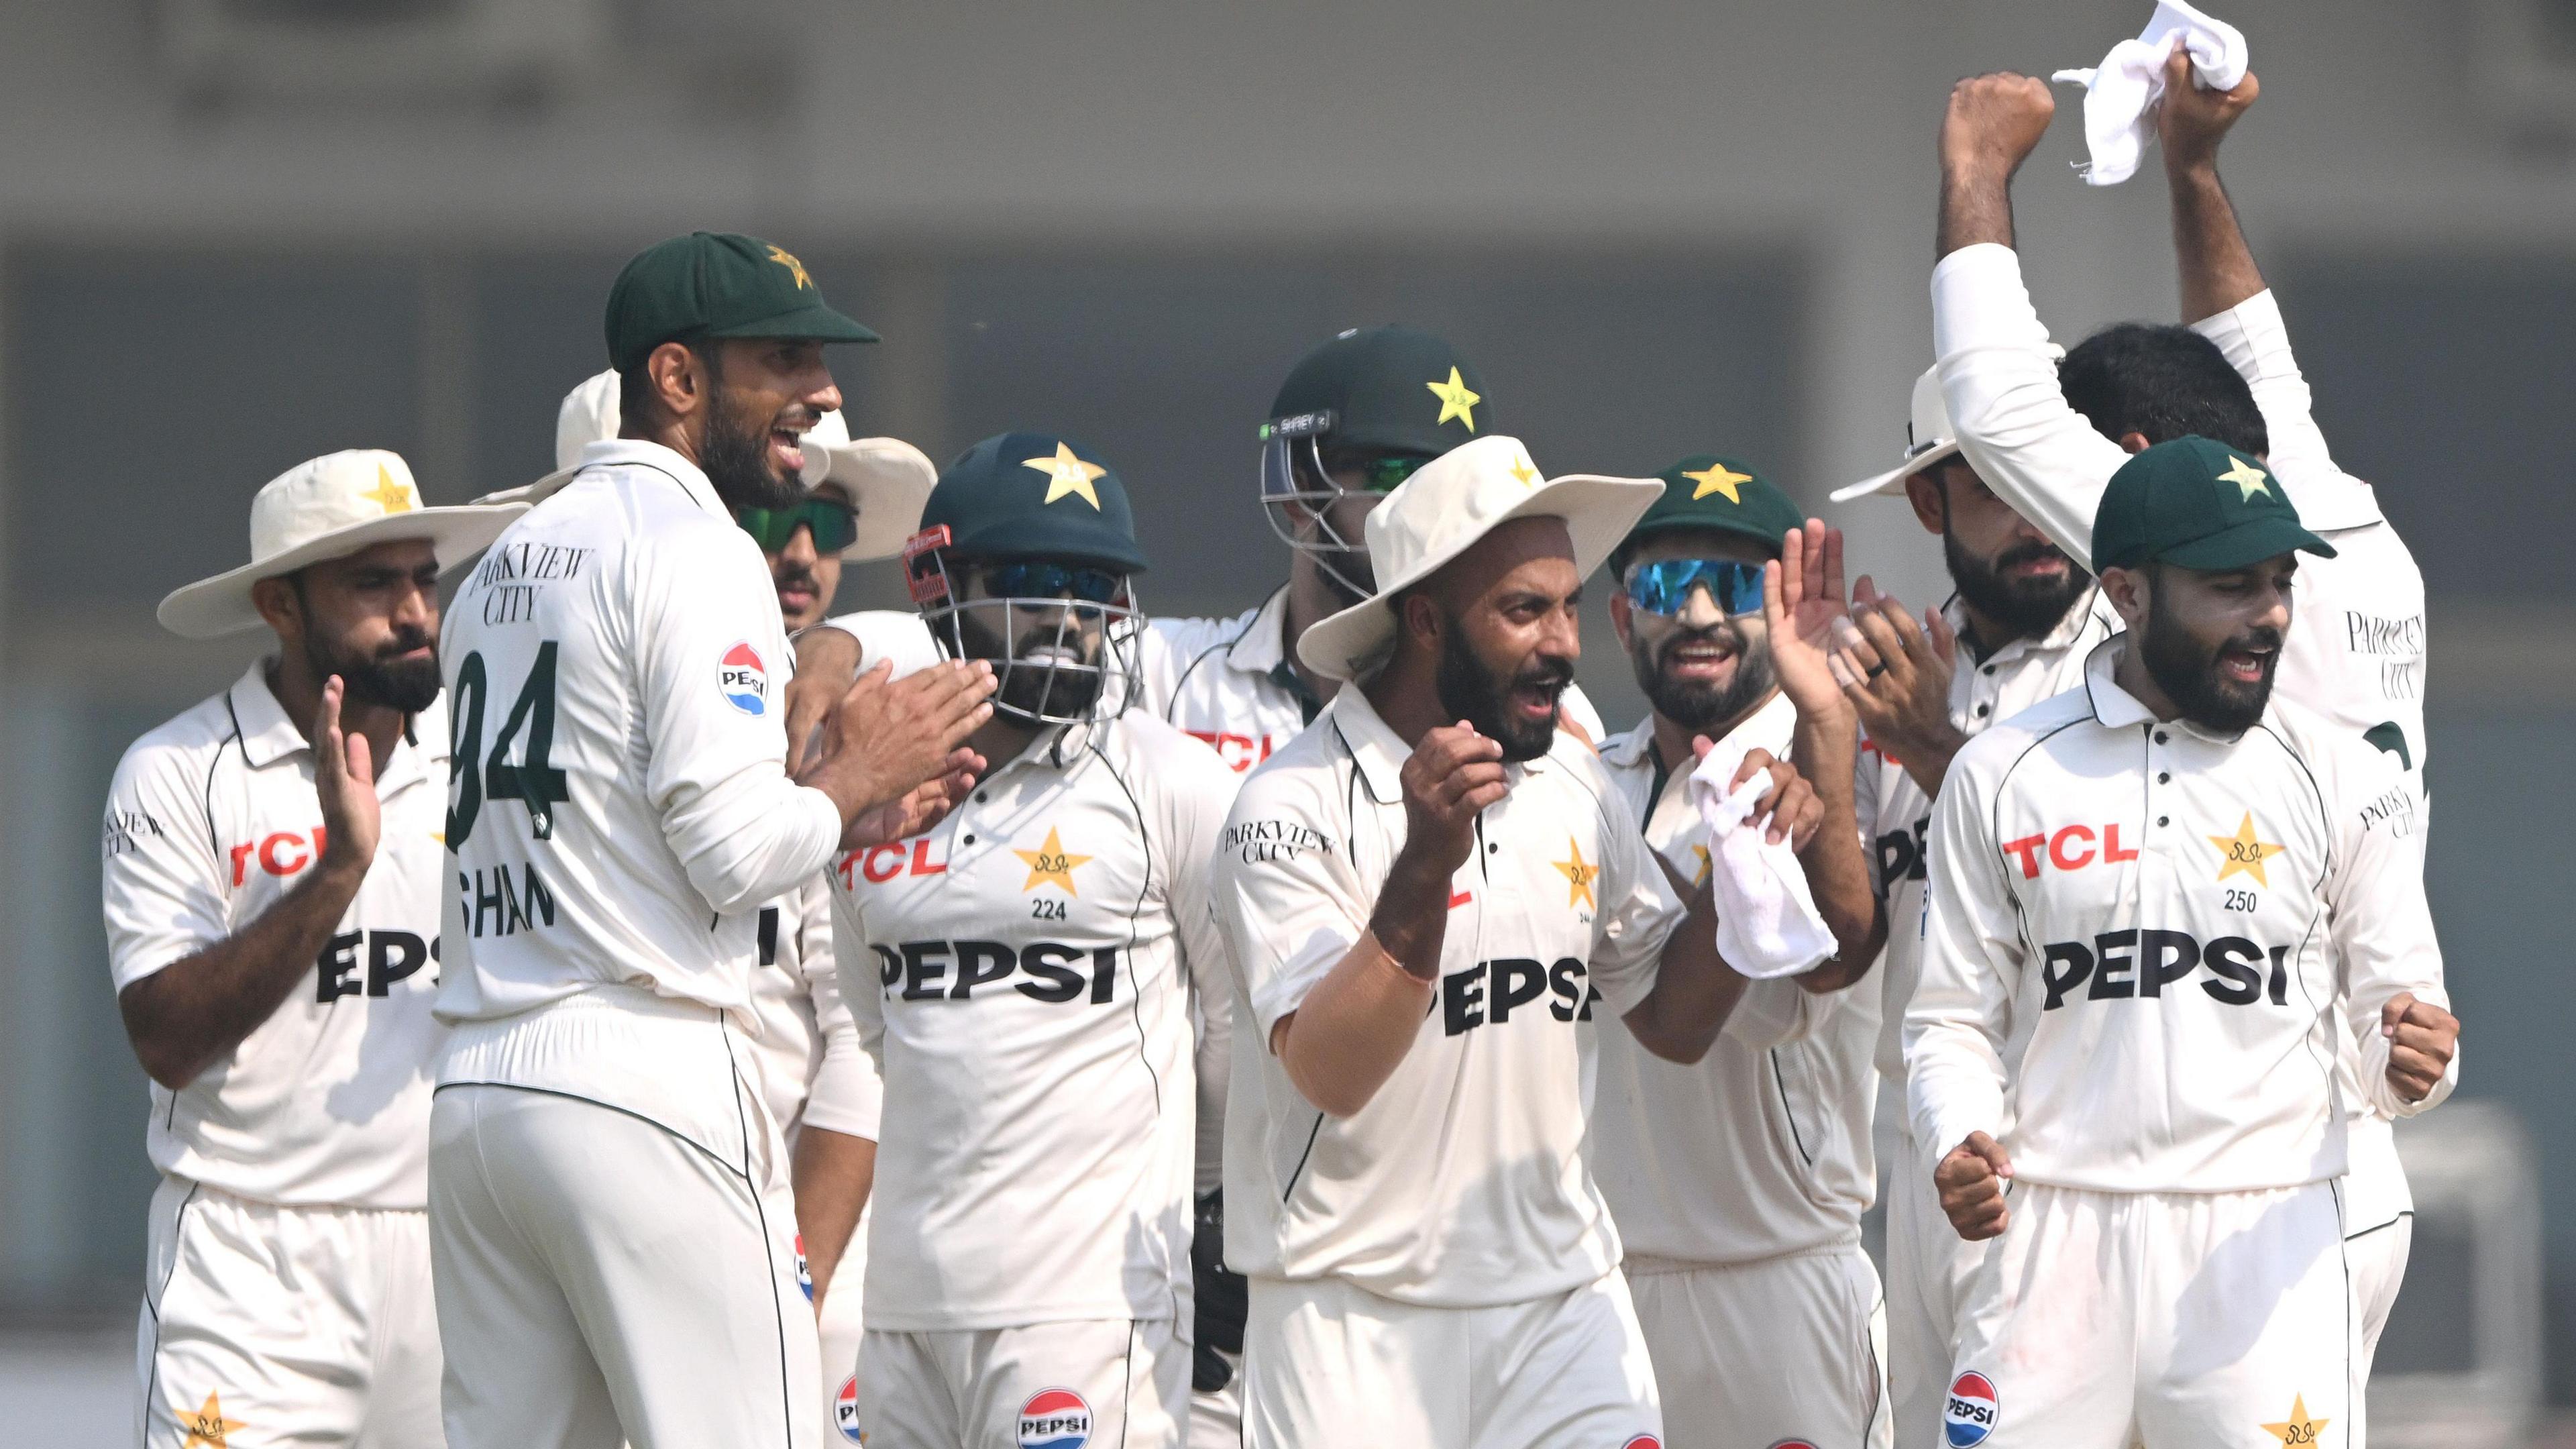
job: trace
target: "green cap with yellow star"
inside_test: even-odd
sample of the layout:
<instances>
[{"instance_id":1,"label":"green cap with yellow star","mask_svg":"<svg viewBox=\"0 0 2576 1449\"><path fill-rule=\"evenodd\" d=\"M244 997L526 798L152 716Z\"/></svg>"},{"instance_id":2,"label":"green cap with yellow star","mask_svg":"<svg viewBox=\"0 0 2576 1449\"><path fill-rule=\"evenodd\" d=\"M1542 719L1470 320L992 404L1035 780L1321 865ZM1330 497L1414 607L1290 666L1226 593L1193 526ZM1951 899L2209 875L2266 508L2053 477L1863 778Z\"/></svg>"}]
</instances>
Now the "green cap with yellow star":
<instances>
[{"instance_id":1,"label":"green cap with yellow star","mask_svg":"<svg viewBox=\"0 0 2576 1449\"><path fill-rule=\"evenodd\" d=\"M605 334L611 365L622 373L633 371L662 343L697 338L760 337L810 339L834 343L876 342L879 335L827 306L802 261L782 248L758 238L736 234L695 232L653 245L629 261L612 286L606 311Z\"/></svg>"},{"instance_id":2,"label":"green cap with yellow star","mask_svg":"<svg viewBox=\"0 0 2576 1449\"><path fill-rule=\"evenodd\" d=\"M1042 560L1107 567L1128 573L1143 572L1148 564L1136 540L1131 509L1122 481L1086 447L1053 434L1012 431L974 444L942 472L922 509L914 552L936 545L958 557L987 561Z\"/></svg>"},{"instance_id":3,"label":"green cap with yellow star","mask_svg":"<svg viewBox=\"0 0 2576 1449\"><path fill-rule=\"evenodd\" d=\"M1277 394L1262 438L1315 438L1324 447L1434 457L1495 430L1480 375L1443 339L1419 329L1394 325L1345 331L1309 352L1294 366Z\"/></svg>"},{"instance_id":4,"label":"green cap with yellow star","mask_svg":"<svg viewBox=\"0 0 2576 1449\"><path fill-rule=\"evenodd\" d=\"M1804 514L1788 496L1742 460L1718 455L1693 455L1658 473L1665 485L1664 494L1640 519L1628 534L1628 545L1652 533L1695 528L1717 529L1746 534L1764 543L1776 558L1785 534L1803 524Z\"/></svg>"},{"instance_id":5,"label":"green cap with yellow star","mask_svg":"<svg viewBox=\"0 0 2576 1449\"><path fill-rule=\"evenodd\" d=\"M2296 550L2334 558L2336 550L2308 529L2272 474L2239 451L2205 437L2188 435L2156 444L2129 458L2113 475L2098 507L2093 528L2093 571L2160 561L2203 572L2242 568Z\"/></svg>"}]
</instances>

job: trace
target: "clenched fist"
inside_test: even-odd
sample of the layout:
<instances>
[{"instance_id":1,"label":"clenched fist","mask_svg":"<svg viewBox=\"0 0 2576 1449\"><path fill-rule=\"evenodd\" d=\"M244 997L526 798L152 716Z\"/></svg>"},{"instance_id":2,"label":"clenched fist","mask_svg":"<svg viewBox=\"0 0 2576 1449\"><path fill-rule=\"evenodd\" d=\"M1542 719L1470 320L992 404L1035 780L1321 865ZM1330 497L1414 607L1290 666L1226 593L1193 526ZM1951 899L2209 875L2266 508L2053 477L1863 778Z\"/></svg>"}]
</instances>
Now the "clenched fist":
<instances>
[{"instance_id":1,"label":"clenched fist","mask_svg":"<svg viewBox=\"0 0 2576 1449\"><path fill-rule=\"evenodd\" d=\"M1940 131L1939 147L1944 173L1999 183L2009 178L2036 147L2053 117L2054 100L2044 80L2009 72L1994 72L1961 80L1953 86Z\"/></svg>"},{"instance_id":2,"label":"clenched fist","mask_svg":"<svg viewBox=\"0 0 2576 1449\"><path fill-rule=\"evenodd\" d=\"M2383 1006L2381 1029L2390 1046L2386 1078L2402 1100L2410 1103L2422 1101L2439 1084L2456 1051L2460 1023L2451 1013L2402 991Z\"/></svg>"},{"instance_id":3,"label":"clenched fist","mask_svg":"<svg viewBox=\"0 0 2576 1449\"><path fill-rule=\"evenodd\" d=\"M1934 1182L1942 1209L1963 1240L1974 1242L2001 1236L2009 1222L2004 1185L2014 1172L2007 1154L1989 1134L1974 1131L1935 1166Z\"/></svg>"}]
</instances>

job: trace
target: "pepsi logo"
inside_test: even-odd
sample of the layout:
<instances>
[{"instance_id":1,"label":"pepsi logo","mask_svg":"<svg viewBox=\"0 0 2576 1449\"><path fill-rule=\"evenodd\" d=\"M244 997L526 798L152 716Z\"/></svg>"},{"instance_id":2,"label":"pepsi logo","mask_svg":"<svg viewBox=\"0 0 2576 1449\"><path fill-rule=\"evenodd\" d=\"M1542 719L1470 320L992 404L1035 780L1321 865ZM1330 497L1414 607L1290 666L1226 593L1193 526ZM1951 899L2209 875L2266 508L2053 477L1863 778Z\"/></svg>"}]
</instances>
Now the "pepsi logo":
<instances>
[{"instance_id":1,"label":"pepsi logo","mask_svg":"<svg viewBox=\"0 0 2576 1449\"><path fill-rule=\"evenodd\" d=\"M794 1256L796 1280L808 1303L814 1299L814 1285L800 1232L794 1238Z\"/></svg>"},{"instance_id":2,"label":"pepsi logo","mask_svg":"<svg viewBox=\"0 0 2576 1449\"><path fill-rule=\"evenodd\" d=\"M746 642L738 642L725 652L720 663L719 678L720 691L731 705L744 713L755 716L764 715L769 691L769 672L759 653Z\"/></svg>"},{"instance_id":3,"label":"pepsi logo","mask_svg":"<svg viewBox=\"0 0 2576 1449\"><path fill-rule=\"evenodd\" d=\"M1020 1449L1083 1449L1091 1434L1092 1416L1088 1404L1079 1393L1063 1388L1048 1388L1028 1398L1018 1414L1016 1442Z\"/></svg>"},{"instance_id":4,"label":"pepsi logo","mask_svg":"<svg viewBox=\"0 0 2576 1449\"><path fill-rule=\"evenodd\" d=\"M834 1425L844 1440L854 1444L865 1444L867 1436L859 1420L857 1382L854 1374L843 1382L834 1399L832 1407Z\"/></svg>"},{"instance_id":5,"label":"pepsi logo","mask_svg":"<svg viewBox=\"0 0 2576 1449\"><path fill-rule=\"evenodd\" d=\"M1946 1399L1944 1418L1945 1440L1950 1449L1968 1449L1985 1441L1997 1425L1999 1414L1999 1401L1994 1385L1984 1375L1972 1371L1959 1374L1951 1386Z\"/></svg>"}]
</instances>

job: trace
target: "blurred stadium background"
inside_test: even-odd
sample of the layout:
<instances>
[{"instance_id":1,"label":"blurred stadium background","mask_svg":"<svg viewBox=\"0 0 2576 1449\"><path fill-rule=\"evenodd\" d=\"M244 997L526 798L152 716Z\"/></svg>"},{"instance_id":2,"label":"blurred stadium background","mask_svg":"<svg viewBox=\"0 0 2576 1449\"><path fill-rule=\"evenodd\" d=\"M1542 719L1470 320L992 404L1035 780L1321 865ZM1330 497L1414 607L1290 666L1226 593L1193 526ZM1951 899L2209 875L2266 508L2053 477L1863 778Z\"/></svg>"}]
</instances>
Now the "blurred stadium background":
<instances>
[{"instance_id":1,"label":"blurred stadium background","mask_svg":"<svg viewBox=\"0 0 2576 1449\"><path fill-rule=\"evenodd\" d=\"M241 560L250 492L294 461L341 446L394 447L443 503L545 472L559 396L603 363L599 308L616 265L648 241L691 227L755 231L801 253L831 298L889 340L837 354L854 430L903 435L939 458L1010 424L1085 438L1135 490L1157 611L1232 612L1256 602L1285 561L1255 508L1253 429L1288 362L1338 327L1401 319L1447 332L1483 365L1495 418L1551 469L1644 473L1693 450L1742 454L1811 502L1897 454L1909 381L1928 361L1934 122L1956 75L2090 64L2147 18L2148 0L1811 0L1796 6L1681 0L1310 0L1292 5L714 0L9 0L0 16L0 880L0 1421L48 1445L121 1440L149 1172L140 1147L145 1083L118 1030L97 914L95 825L108 771L130 738L233 676L255 645L183 646L151 621L163 591ZM2381 1444L2576 1443L2539 1405L2576 1406L2576 1119L2563 1114L2576 995L2566 944L2576 683L2567 438L2576 360L2576 4L2568 0L2239 0L2264 94L2225 166L2345 466L2376 481L2432 592L2433 891L2467 1039L2463 1099L2405 1135L2423 1214L2375 1405ZM2020 184L2022 244L2042 309L2062 338L2175 309L2160 178L2095 192L2076 181L2075 92L2061 90L2060 124ZM1937 550L1895 506L1839 509L1859 563L1920 604L1937 586ZM1603 625L1585 678L1616 725L1639 707ZM895 602L891 577L854 569L843 604Z\"/></svg>"}]
</instances>

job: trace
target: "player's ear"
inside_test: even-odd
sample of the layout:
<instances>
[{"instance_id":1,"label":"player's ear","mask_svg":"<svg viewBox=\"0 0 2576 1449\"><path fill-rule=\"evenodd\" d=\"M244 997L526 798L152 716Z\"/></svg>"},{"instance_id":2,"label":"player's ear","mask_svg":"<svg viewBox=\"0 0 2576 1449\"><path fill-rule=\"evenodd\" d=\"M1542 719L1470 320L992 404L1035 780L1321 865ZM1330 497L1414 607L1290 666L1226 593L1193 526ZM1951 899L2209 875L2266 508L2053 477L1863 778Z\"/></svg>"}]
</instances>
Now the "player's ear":
<instances>
[{"instance_id":1,"label":"player's ear","mask_svg":"<svg viewBox=\"0 0 2576 1449\"><path fill-rule=\"evenodd\" d=\"M658 405L674 419L685 420L705 408L711 384L703 365L691 348L677 340L657 345L647 357L645 367L651 393Z\"/></svg>"},{"instance_id":2,"label":"player's ear","mask_svg":"<svg viewBox=\"0 0 2576 1449\"><path fill-rule=\"evenodd\" d=\"M1905 481L1906 495L1918 521L1925 530L1936 535L1943 533L1946 525L1947 497L1938 468L1910 475Z\"/></svg>"},{"instance_id":3,"label":"player's ear","mask_svg":"<svg viewBox=\"0 0 2576 1449\"><path fill-rule=\"evenodd\" d=\"M1442 641L1441 635L1444 623L1439 606L1425 590L1413 589L1405 592L1396 601L1399 633L1414 637L1435 653Z\"/></svg>"},{"instance_id":4,"label":"player's ear","mask_svg":"<svg viewBox=\"0 0 2576 1449\"><path fill-rule=\"evenodd\" d=\"M1631 603L1624 588L1613 587L1609 593L1607 604L1608 612L1613 625L1614 634L1623 650L1631 647L1632 625Z\"/></svg>"},{"instance_id":5,"label":"player's ear","mask_svg":"<svg viewBox=\"0 0 2576 1449\"><path fill-rule=\"evenodd\" d=\"M2104 595L2121 616L2127 629L2134 634L2143 628L2149 611L2150 575L2144 570L2114 567L2104 569L2099 576Z\"/></svg>"},{"instance_id":6,"label":"player's ear","mask_svg":"<svg viewBox=\"0 0 2576 1449\"><path fill-rule=\"evenodd\" d=\"M256 580L251 588L251 601L263 620L281 639L291 641L302 637L305 625L302 601L291 575Z\"/></svg>"}]
</instances>

